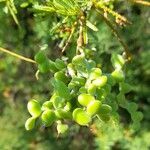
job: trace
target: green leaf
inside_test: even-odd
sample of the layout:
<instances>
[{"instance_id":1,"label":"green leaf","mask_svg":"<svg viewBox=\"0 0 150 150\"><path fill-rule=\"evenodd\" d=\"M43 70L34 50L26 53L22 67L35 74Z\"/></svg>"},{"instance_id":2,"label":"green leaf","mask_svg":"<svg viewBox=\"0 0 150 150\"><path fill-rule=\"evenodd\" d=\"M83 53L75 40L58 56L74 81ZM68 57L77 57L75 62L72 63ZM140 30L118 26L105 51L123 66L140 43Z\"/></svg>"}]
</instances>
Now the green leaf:
<instances>
[{"instance_id":1,"label":"green leaf","mask_svg":"<svg viewBox=\"0 0 150 150\"><path fill-rule=\"evenodd\" d=\"M54 78L57 80L59 80L65 83L69 82L68 81L68 77L66 76L64 71L59 71L54 74Z\"/></svg>"},{"instance_id":2,"label":"green leaf","mask_svg":"<svg viewBox=\"0 0 150 150\"><path fill-rule=\"evenodd\" d=\"M125 61L122 55L121 55L114 53L113 52L111 59L112 64L114 68L119 70L120 69L122 68L125 63Z\"/></svg>"},{"instance_id":3,"label":"green leaf","mask_svg":"<svg viewBox=\"0 0 150 150\"><path fill-rule=\"evenodd\" d=\"M96 31L97 33L98 29L98 28L88 20L86 22L86 26L93 30L94 31Z\"/></svg>"},{"instance_id":4,"label":"green leaf","mask_svg":"<svg viewBox=\"0 0 150 150\"><path fill-rule=\"evenodd\" d=\"M55 61L55 65L57 69L61 70L65 68L66 66L65 62L64 61L60 59L56 59Z\"/></svg>"},{"instance_id":5,"label":"green leaf","mask_svg":"<svg viewBox=\"0 0 150 150\"><path fill-rule=\"evenodd\" d=\"M41 73L46 73L50 72L50 65L47 59L46 61L45 61L37 66L39 67L38 68Z\"/></svg>"},{"instance_id":6,"label":"green leaf","mask_svg":"<svg viewBox=\"0 0 150 150\"><path fill-rule=\"evenodd\" d=\"M102 104L100 108L98 113L103 115L104 113L104 115L110 113L112 110L111 106L110 106L106 104Z\"/></svg>"},{"instance_id":7,"label":"green leaf","mask_svg":"<svg viewBox=\"0 0 150 150\"><path fill-rule=\"evenodd\" d=\"M53 3L55 7L57 10L56 12L60 13L60 14L69 16L70 15L77 15L78 11L77 5L74 5L76 4L72 1L68 0L60 0L62 1L58 0L54 0Z\"/></svg>"},{"instance_id":8,"label":"green leaf","mask_svg":"<svg viewBox=\"0 0 150 150\"><path fill-rule=\"evenodd\" d=\"M131 117L134 122L140 122L143 118L143 116L142 112L135 112L131 114Z\"/></svg>"},{"instance_id":9,"label":"green leaf","mask_svg":"<svg viewBox=\"0 0 150 150\"><path fill-rule=\"evenodd\" d=\"M47 58L44 51L39 51L35 56L34 58L37 63L40 64L44 62Z\"/></svg>"},{"instance_id":10,"label":"green leaf","mask_svg":"<svg viewBox=\"0 0 150 150\"><path fill-rule=\"evenodd\" d=\"M68 88L65 84L65 83L59 80L54 79L53 81L52 79L52 83L57 94L61 97L67 100L70 99L70 92Z\"/></svg>"},{"instance_id":11,"label":"green leaf","mask_svg":"<svg viewBox=\"0 0 150 150\"><path fill-rule=\"evenodd\" d=\"M117 99L119 106L121 106L123 108L127 108L128 104L128 102L126 100L124 93L120 93L117 95Z\"/></svg>"},{"instance_id":12,"label":"green leaf","mask_svg":"<svg viewBox=\"0 0 150 150\"><path fill-rule=\"evenodd\" d=\"M28 2L24 2L19 6L23 8L24 8L28 6L30 4Z\"/></svg>"},{"instance_id":13,"label":"green leaf","mask_svg":"<svg viewBox=\"0 0 150 150\"><path fill-rule=\"evenodd\" d=\"M6 3L7 6L10 12L10 13L12 16L16 24L20 27L20 25L18 19L16 15L17 13L17 9L16 8L13 0L7 0Z\"/></svg>"},{"instance_id":14,"label":"green leaf","mask_svg":"<svg viewBox=\"0 0 150 150\"><path fill-rule=\"evenodd\" d=\"M50 12L55 12L55 9L53 7L47 6L38 5L34 5L34 9L39 11Z\"/></svg>"},{"instance_id":15,"label":"green leaf","mask_svg":"<svg viewBox=\"0 0 150 150\"><path fill-rule=\"evenodd\" d=\"M138 105L136 103L132 102L130 102L129 104L128 102L127 108L130 113L134 112L138 109Z\"/></svg>"},{"instance_id":16,"label":"green leaf","mask_svg":"<svg viewBox=\"0 0 150 150\"><path fill-rule=\"evenodd\" d=\"M122 82L119 84L119 88L120 92L125 93L125 94L130 92L132 89L131 85L127 83Z\"/></svg>"},{"instance_id":17,"label":"green leaf","mask_svg":"<svg viewBox=\"0 0 150 150\"><path fill-rule=\"evenodd\" d=\"M102 121L106 122L110 120L110 114L98 114L98 115Z\"/></svg>"}]
</instances>

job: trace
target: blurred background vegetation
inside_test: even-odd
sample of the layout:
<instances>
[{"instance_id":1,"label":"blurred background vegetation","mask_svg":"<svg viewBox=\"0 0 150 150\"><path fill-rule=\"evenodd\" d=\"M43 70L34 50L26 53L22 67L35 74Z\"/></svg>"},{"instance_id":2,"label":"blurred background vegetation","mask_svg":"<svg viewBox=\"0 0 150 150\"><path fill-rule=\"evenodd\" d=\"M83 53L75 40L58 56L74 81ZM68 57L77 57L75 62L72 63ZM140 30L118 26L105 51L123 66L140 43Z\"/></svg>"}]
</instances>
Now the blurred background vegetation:
<instances>
[{"instance_id":1,"label":"blurred background vegetation","mask_svg":"<svg viewBox=\"0 0 150 150\"><path fill-rule=\"evenodd\" d=\"M91 126L91 130L85 127L80 127L77 125L73 125L67 134L59 137L57 137L57 133L55 128L44 129L41 127L27 132L24 127L24 124L29 115L26 108L26 105L29 99L34 97L42 102L46 100L50 96L51 90L51 86L49 80L49 76L44 75L37 81L35 77L36 69L37 71L36 65L25 62L0 52L0 137L0 149L3 150L66 150L74 149L79 150L136 150L148 150L150 146L149 138L150 140L150 91L150 60L149 62L150 54L150 15L149 8L126 2L119 1L121 3L114 3L114 9L128 17L132 24L124 28L118 29L121 35L126 42L132 54L132 61L127 66L127 81L133 86L133 91L128 94L129 100L137 103L140 111L142 111L144 117L141 123L141 126L138 130L134 131L127 125L130 121L130 116L127 111L121 109L119 112L122 117L121 124L109 123L100 124L97 122ZM33 59L35 54L41 49L45 49L50 58L54 59L60 55L60 49L58 48L61 38L50 34L50 30L53 24L53 19L59 19L52 15L43 16L41 15L34 15L31 10L32 6L32 3L26 7L20 8L21 2L16 2L18 12L17 16L21 26L21 29L18 28L5 6L5 3L0 3L0 47L3 47ZM123 52L123 48L103 21L94 14L91 15L91 20L97 20L97 26L100 30L95 33L90 32L90 47L94 47L98 50L96 54L101 64L104 69L109 68L108 58L110 58L111 51ZM72 43L70 49L75 49L74 43ZM71 50L65 55L72 55Z\"/></svg>"}]
</instances>

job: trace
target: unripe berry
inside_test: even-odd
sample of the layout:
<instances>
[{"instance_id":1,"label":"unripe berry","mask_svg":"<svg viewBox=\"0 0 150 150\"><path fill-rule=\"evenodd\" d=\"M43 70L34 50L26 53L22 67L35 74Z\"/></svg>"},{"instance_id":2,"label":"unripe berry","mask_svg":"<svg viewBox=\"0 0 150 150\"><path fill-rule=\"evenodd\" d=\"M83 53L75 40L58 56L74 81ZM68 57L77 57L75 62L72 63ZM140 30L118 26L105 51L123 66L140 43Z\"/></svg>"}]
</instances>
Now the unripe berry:
<instances>
[{"instance_id":1,"label":"unripe berry","mask_svg":"<svg viewBox=\"0 0 150 150\"><path fill-rule=\"evenodd\" d=\"M111 75L112 75L112 76L117 82L121 82L124 81L125 76L124 75L123 71L121 70L117 70L113 71Z\"/></svg>"},{"instance_id":2,"label":"unripe berry","mask_svg":"<svg viewBox=\"0 0 150 150\"><path fill-rule=\"evenodd\" d=\"M87 109L88 114L90 114L92 116L96 114L98 112L99 112L101 106L101 102L99 100L95 100L95 101L90 102L90 104L88 104Z\"/></svg>"},{"instance_id":3,"label":"unripe berry","mask_svg":"<svg viewBox=\"0 0 150 150\"><path fill-rule=\"evenodd\" d=\"M95 98L89 94L82 93L84 94L80 94L78 97L78 101L80 105L81 104L83 106L87 106L91 101L95 100Z\"/></svg>"},{"instance_id":4,"label":"unripe berry","mask_svg":"<svg viewBox=\"0 0 150 150\"><path fill-rule=\"evenodd\" d=\"M93 80L92 84L99 88L104 87L102 86L106 85L107 81L107 76L102 76L100 77L99 77L94 80Z\"/></svg>"},{"instance_id":5,"label":"unripe berry","mask_svg":"<svg viewBox=\"0 0 150 150\"><path fill-rule=\"evenodd\" d=\"M36 118L36 117L40 116L41 112L41 107L38 101L34 100L30 100L27 105L27 108L29 112L32 116L32 117Z\"/></svg>"},{"instance_id":6,"label":"unripe berry","mask_svg":"<svg viewBox=\"0 0 150 150\"><path fill-rule=\"evenodd\" d=\"M78 124L83 126L87 126L90 121L91 121L91 117L90 116L87 112L80 108L76 108L73 112L73 118Z\"/></svg>"},{"instance_id":7,"label":"unripe berry","mask_svg":"<svg viewBox=\"0 0 150 150\"><path fill-rule=\"evenodd\" d=\"M85 57L84 55L77 55L72 59L72 63L75 65L82 65L84 63Z\"/></svg>"},{"instance_id":8,"label":"unripe berry","mask_svg":"<svg viewBox=\"0 0 150 150\"><path fill-rule=\"evenodd\" d=\"M100 68L92 68L89 78L89 79L94 80L92 79L96 79L102 75L102 72Z\"/></svg>"},{"instance_id":9,"label":"unripe berry","mask_svg":"<svg viewBox=\"0 0 150 150\"><path fill-rule=\"evenodd\" d=\"M51 101L47 101L43 103L41 110L43 111L48 109L52 109L53 107L53 103Z\"/></svg>"},{"instance_id":10,"label":"unripe berry","mask_svg":"<svg viewBox=\"0 0 150 150\"><path fill-rule=\"evenodd\" d=\"M25 126L26 130L32 130L34 128L35 124L35 118L33 117L30 118L29 117L25 123Z\"/></svg>"},{"instance_id":11,"label":"unripe berry","mask_svg":"<svg viewBox=\"0 0 150 150\"><path fill-rule=\"evenodd\" d=\"M46 110L42 113L41 118L42 120L45 125L48 126L52 125L52 124L56 119L55 113L51 110Z\"/></svg>"}]
</instances>

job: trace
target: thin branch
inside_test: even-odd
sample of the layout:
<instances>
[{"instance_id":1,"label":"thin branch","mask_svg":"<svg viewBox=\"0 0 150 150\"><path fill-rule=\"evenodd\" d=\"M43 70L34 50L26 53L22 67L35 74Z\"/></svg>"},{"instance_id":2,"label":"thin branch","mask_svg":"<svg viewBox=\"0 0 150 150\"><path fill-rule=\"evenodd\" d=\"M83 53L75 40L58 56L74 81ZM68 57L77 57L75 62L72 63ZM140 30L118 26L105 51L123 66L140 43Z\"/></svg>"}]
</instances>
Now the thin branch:
<instances>
[{"instance_id":1,"label":"thin branch","mask_svg":"<svg viewBox=\"0 0 150 150\"><path fill-rule=\"evenodd\" d=\"M8 0L7 2L6 0L6 4L10 12L10 13L12 16L15 22L18 26L20 28L21 27L17 18L16 14L15 14L17 11L13 3L10 3L12 2ZM13 8L12 9L12 7L13 7ZM16 12L15 13L15 11L16 11Z\"/></svg>"},{"instance_id":2,"label":"thin branch","mask_svg":"<svg viewBox=\"0 0 150 150\"><path fill-rule=\"evenodd\" d=\"M5 53L9 54L16 57L20 59L28 62L36 64L34 63L37 63L33 60L29 58L27 58L23 56L10 51L1 47L0 46L0 51L1 51Z\"/></svg>"},{"instance_id":3,"label":"thin branch","mask_svg":"<svg viewBox=\"0 0 150 150\"><path fill-rule=\"evenodd\" d=\"M150 6L150 2L141 0L133 0L134 4L135 3L141 4L146 6Z\"/></svg>"},{"instance_id":4,"label":"thin branch","mask_svg":"<svg viewBox=\"0 0 150 150\"><path fill-rule=\"evenodd\" d=\"M129 49L125 42L124 42L118 32L115 28L114 26L108 18L107 18L102 14L101 13L99 10L97 10L105 22L111 29L113 33L117 38L118 40L124 48L124 50L126 54L127 59L130 60L131 60L131 52L130 54Z\"/></svg>"},{"instance_id":5,"label":"thin branch","mask_svg":"<svg viewBox=\"0 0 150 150\"><path fill-rule=\"evenodd\" d=\"M39 75L40 71L38 69L35 74L36 79L39 80Z\"/></svg>"},{"instance_id":6,"label":"thin branch","mask_svg":"<svg viewBox=\"0 0 150 150\"><path fill-rule=\"evenodd\" d=\"M126 18L118 13L107 7L101 3L100 2L98 3L93 2L96 4L94 4L97 9L103 9L105 13L106 12L109 13L113 16L121 20L122 22L131 24L132 23L128 21L127 18Z\"/></svg>"},{"instance_id":7,"label":"thin branch","mask_svg":"<svg viewBox=\"0 0 150 150\"><path fill-rule=\"evenodd\" d=\"M65 45L62 50L62 53L65 51L70 42L76 28L76 21L73 26L70 34L67 40Z\"/></svg>"}]
</instances>

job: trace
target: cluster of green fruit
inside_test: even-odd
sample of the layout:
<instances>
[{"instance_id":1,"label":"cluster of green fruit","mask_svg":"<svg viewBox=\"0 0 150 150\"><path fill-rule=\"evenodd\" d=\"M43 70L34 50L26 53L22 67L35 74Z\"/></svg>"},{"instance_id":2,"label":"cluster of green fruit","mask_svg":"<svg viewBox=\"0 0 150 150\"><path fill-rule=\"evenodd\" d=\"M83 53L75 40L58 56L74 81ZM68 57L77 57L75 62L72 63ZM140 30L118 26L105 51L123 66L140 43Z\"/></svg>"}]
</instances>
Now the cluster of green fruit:
<instances>
[{"instance_id":1,"label":"cluster of green fruit","mask_svg":"<svg viewBox=\"0 0 150 150\"><path fill-rule=\"evenodd\" d=\"M113 86L119 83L121 93L126 93L130 91L130 86L124 82L124 74L122 70L124 63L125 65L125 60L122 56L117 54L113 54L111 60L112 64L115 69L112 73L103 73L101 69L97 67L95 60L87 59L84 53L77 55L73 58L71 63L67 63L60 59L56 59L55 62L47 58L43 51L40 51L35 57L35 59L38 64L38 68L41 73L45 73L52 72L54 73L54 78L52 78L52 84L54 88L54 91L49 101L44 102L42 106L40 105L38 101L34 100L29 101L28 106L28 110L32 117L27 120L25 126L27 130L33 129L35 125L35 120L39 117L41 118L42 122L46 127L51 126L55 121L57 124L57 129L60 134L66 131L69 125L62 123L66 120L71 120L77 123L82 126L87 126L91 123L94 118L97 118L103 121L109 121L111 116L112 108L105 100L107 96L111 93L111 90Z\"/></svg>"}]
</instances>

